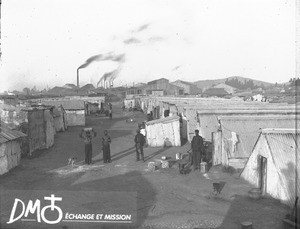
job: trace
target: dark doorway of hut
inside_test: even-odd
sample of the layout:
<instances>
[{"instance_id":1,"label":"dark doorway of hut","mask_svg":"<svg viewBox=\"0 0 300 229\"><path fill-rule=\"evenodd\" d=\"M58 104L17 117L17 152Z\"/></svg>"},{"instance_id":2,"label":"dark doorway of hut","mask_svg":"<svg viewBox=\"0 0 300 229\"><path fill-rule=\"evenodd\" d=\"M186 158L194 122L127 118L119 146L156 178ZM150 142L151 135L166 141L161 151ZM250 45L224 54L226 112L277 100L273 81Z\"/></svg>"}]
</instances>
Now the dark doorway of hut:
<instances>
[{"instance_id":1,"label":"dark doorway of hut","mask_svg":"<svg viewBox=\"0 0 300 229\"><path fill-rule=\"evenodd\" d=\"M262 195L264 195L266 190L267 169L267 158L263 157L264 156L260 156L258 157L259 163L259 185Z\"/></svg>"}]
</instances>

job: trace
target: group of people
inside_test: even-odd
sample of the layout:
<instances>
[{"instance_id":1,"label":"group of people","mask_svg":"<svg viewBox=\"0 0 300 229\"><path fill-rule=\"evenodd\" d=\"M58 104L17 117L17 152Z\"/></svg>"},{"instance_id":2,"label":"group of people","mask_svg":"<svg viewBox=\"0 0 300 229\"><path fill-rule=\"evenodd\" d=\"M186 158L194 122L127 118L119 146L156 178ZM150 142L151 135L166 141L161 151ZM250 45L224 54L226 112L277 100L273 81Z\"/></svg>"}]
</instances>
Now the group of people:
<instances>
[{"instance_id":1,"label":"group of people","mask_svg":"<svg viewBox=\"0 0 300 229\"><path fill-rule=\"evenodd\" d=\"M85 148L85 163L87 164L91 164L92 162L92 141L97 135L97 133L91 128L87 130L82 129L82 131L79 135L83 140L84 138ZM110 150L111 138L109 135L107 130L104 130L104 135L102 138L103 163L110 163L111 161L111 154ZM140 156L143 161L145 161L144 157L143 148L146 142L145 139L144 135L140 133L140 130L138 130L136 135L134 139L136 151L136 160L140 162Z\"/></svg>"},{"instance_id":2,"label":"group of people","mask_svg":"<svg viewBox=\"0 0 300 229\"><path fill-rule=\"evenodd\" d=\"M79 136L84 139L85 147L85 163L87 164L91 164L92 162L92 139L96 137L97 135L97 133L92 129L86 131L83 129ZM103 158L103 162L105 163L109 163L111 162L111 158L110 149L111 138L108 134L108 131L106 130L104 131L104 135L102 138L102 144Z\"/></svg>"},{"instance_id":3,"label":"group of people","mask_svg":"<svg viewBox=\"0 0 300 229\"><path fill-rule=\"evenodd\" d=\"M195 135L191 142L191 148L192 152L191 163L193 166L194 170L199 169L201 161L205 160L205 150L203 138L199 134L199 130L195 130ZM96 137L97 133L91 128L85 132L83 129L79 136L84 139L85 147L85 164L92 164L92 139ZM138 129L134 139L136 154L136 161L140 161L140 158L144 163L145 161L144 153L143 149L146 143L145 136L141 133L140 129ZM110 150L111 138L109 135L107 130L104 130L104 135L102 139L103 163L111 163L111 154Z\"/></svg>"}]
</instances>

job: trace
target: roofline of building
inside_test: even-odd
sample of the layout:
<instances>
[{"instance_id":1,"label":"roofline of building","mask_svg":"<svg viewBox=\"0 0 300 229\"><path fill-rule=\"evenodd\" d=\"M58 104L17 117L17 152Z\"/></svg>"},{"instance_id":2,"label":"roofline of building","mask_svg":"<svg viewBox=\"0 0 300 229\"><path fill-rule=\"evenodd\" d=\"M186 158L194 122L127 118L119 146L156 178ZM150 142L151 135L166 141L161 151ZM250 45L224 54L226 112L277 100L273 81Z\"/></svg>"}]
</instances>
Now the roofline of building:
<instances>
[{"instance_id":1,"label":"roofline of building","mask_svg":"<svg viewBox=\"0 0 300 229\"><path fill-rule=\"evenodd\" d=\"M259 119L259 120L263 119L272 120L287 120L289 117L292 121L293 119L296 123L295 116L297 115L285 115L283 116L279 114L278 115L274 114L276 115L266 115L262 116L258 115L244 116L219 116L219 118L222 122L222 120L229 121L246 121Z\"/></svg>"},{"instance_id":2,"label":"roofline of building","mask_svg":"<svg viewBox=\"0 0 300 229\"><path fill-rule=\"evenodd\" d=\"M262 134L299 134L300 132L300 130L299 129L283 128L264 128L266 129L262 129Z\"/></svg>"}]
</instances>

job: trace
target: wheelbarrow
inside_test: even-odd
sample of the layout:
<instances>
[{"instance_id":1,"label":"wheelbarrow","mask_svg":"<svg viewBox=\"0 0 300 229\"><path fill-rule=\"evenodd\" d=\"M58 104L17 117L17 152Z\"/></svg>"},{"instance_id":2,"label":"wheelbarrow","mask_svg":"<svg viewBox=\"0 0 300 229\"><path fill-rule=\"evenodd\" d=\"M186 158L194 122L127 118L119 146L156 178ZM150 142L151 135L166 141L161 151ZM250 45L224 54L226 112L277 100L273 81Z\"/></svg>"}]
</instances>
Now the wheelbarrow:
<instances>
[{"instance_id":1,"label":"wheelbarrow","mask_svg":"<svg viewBox=\"0 0 300 229\"><path fill-rule=\"evenodd\" d=\"M179 173L182 174L186 175L188 172L189 168L191 165L191 153L189 149L187 152L187 154L182 154L182 160L181 158L178 162L179 169Z\"/></svg>"}]
</instances>

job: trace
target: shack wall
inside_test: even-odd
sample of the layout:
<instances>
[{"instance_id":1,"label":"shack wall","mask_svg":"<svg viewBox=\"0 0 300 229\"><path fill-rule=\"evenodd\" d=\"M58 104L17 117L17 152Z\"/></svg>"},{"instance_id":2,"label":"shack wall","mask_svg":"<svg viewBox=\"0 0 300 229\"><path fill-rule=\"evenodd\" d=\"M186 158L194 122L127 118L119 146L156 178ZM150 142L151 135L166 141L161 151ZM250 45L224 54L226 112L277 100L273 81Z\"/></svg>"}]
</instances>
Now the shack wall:
<instances>
[{"instance_id":1,"label":"shack wall","mask_svg":"<svg viewBox=\"0 0 300 229\"><path fill-rule=\"evenodd\" d=\"M35 150L45 148L46 146L46 124L44 121L44 110L37 110L33 111L28 111L28 137L29 151L29 155L31 155Z\"/></svg>"},{"instance_id":2,"label":"shack wall","mask_svg":"<svg viewBox=\"0 0 300 229\"><path fill-rule=\"evenodd\" d=\"M66 110L67 121L67 125L70 126L85 126L85 110Z\"/></svg>"}]
</instances>

